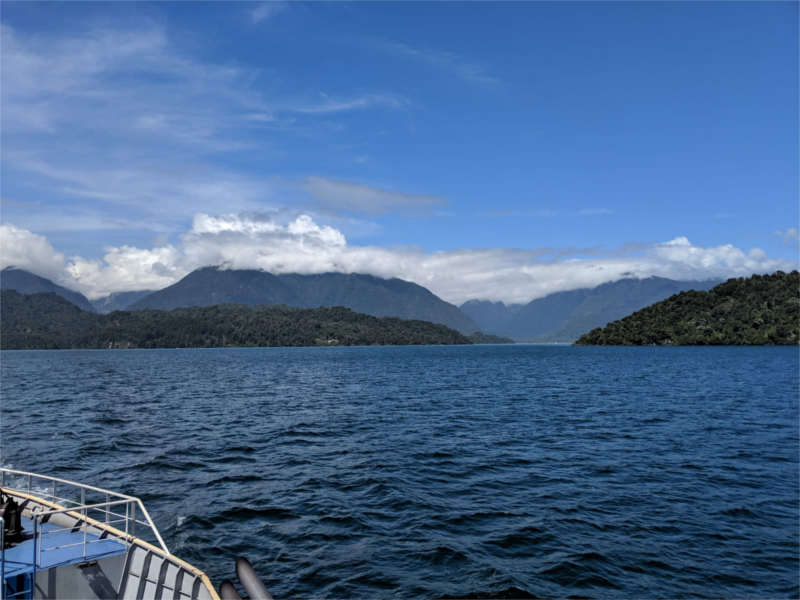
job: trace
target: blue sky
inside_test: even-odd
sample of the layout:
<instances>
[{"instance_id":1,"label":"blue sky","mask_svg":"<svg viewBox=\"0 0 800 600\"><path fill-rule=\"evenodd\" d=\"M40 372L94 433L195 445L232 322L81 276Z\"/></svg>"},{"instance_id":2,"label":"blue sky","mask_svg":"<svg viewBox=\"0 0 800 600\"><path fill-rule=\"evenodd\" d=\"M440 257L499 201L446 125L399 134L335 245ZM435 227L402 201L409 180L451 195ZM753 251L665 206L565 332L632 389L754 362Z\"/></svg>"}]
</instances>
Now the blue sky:
<instances>
[{"instance_id":1,"label":"blue sky","mask_svg":"<svg viewBox=\"0 0 800 600\"><path fill-rule=\"evenodd\" d=\"M6 226L3 263L27 266L90 294L164 286L202 263L306 272L325 270L360 271L415 280L455 303L474 296L517 302L552 291L600 283L627 274L701 278L793 267L798 259L798 3L259 3L253 2L25 3L2 4L2 223Z\"/></svg>"}]
</instances>

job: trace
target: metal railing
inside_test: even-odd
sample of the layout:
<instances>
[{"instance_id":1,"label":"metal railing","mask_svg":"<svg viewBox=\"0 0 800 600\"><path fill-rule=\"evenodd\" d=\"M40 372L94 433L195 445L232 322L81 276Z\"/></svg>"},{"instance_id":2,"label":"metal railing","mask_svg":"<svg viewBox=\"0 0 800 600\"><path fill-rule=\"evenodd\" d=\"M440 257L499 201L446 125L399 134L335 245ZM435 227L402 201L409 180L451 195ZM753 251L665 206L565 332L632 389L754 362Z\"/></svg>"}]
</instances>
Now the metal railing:
<instances>
[{"instance_id":1,"label":"metal railing","mask_svg":"<svg viewBox=\"0 0 800 600\"><path fill-rule=\"evenodd\" d=\"M42 556L44 552L82 545L82 555L86 558L88 545L104 542L109 539L116 539L129 547L136 535L136 524L141 525L151 532L166 555L170 553L159 532L141 501L134 497L62 479L9 469L0 469L0 487L7 491L23 493L54 504L57 508L48 509L44 506L31 517L34 523L34 569L42 566ZM83 535L83 541L47 547L46 539L56 533L67 531L75 532L76 527ZM61 528L49 528L45 532L43 524L58 515L65 515L78 521ZM142 516L137 520L137 509ZM105 539L99 539L102 532Z\"/></svg>"},{"instance_id":2,"label":"metal railing","mask_svg":"<svg viewBox=\"0 0 800 600\"><path fill-rule=\"evenodd\" d=\"M6 582L5 573L5 568L6 564L5 557L5 520L0 516L0 599L3 600L20 597L33 597L34 583L33 575L29 578L24 578L25 583L21 589L18 589L12 593L9 593L9 587ZM16 589L16 586L10 589Z\"/></svg>"}]
</instances>

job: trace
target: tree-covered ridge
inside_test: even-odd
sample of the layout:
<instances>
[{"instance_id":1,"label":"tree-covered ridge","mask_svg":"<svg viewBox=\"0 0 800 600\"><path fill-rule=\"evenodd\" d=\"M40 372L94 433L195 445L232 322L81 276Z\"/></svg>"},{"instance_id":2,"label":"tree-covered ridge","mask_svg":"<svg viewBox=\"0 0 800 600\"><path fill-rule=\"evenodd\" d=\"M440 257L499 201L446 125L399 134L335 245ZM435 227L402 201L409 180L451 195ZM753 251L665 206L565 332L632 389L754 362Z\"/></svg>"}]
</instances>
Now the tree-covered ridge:
<instances>
[{"instance_id":1,"label":"tree-covered ridge","mask_svg":"<svg viewBox=\"0 0 800 600\"><path fill-rule=\"evenodd\" d=\"M379 318L357 313L342 307L310 309L301 309L282 306L248 306L231 304L170 310L117 311L106 315L86 312L54 293L24 295L12 290L3 290L0 294L0 349L95 349L118 348L190 348L286 346L471 344L470 339L447 327L423 321L386 317Z\"/></svg>"},{"instance_id":2,"label":"tree-covered ridge","mask_svg":"<svg viewBox=\"0 0 800 600\"><path fill-rule=\"evenodd\" d=\"M612 323L603 328L597 328L577 340L576 345L792 345L800 343L800 275L797 270L787 274L778 270L774 275L754 275L749 278L731 279L706 292L698 291L682 292Z\"/></svg>"},{"instance_id":3,"label":"tree-covered ridge","mask_svg":"<svg viewBox=\"0 0 800 600\"><path fill-rule=\"evenodd\" d=\"M480 345L483 344L513 344L516 342L509 338L489 334L485 334L481 332L476 332L468 336L472 344Z\"/></svg>"}]
</instances>

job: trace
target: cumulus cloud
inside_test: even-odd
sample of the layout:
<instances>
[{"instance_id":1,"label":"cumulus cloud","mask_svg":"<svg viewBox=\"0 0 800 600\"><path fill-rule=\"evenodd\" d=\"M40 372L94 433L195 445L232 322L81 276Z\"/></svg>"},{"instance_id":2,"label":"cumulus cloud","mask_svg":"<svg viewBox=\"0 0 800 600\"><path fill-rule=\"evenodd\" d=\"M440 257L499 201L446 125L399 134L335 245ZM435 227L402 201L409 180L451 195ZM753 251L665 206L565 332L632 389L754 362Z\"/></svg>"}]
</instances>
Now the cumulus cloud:
<instances>
[{"instance_id":1,"label":"cumulus cloud","mask_svg":"<svg viewBox=\"0 0 800 600\"><path fill-rule=\"evenodd\" d=\"M182 236L184 251L196 267L214 265L235 269L260 269L276 273L296 272L301 273L341 272L345 270L343 265L337 263L337 258L346 246L345 236L332 227L318 225L308 216L302 215L285 225L280 225L267 215L250 214L246 215L231 214L214 217L203 214L197 214L191 230Z\"/></svg>"},{"instance_id":2,"label":"cumulus cloud","mask_svg":"<svg viewBox=\"0 0 800 600\"><path fill-rule=\"evenodd\" d=\"M770 271L788 267L792 262L783 259L773 260L769 259L764 251L758 248L753 248L748 253L729 244L705 248L692 245L686 237L679 237L668 242L654 245L652 255L663 260L674 268L679 268L688 274L715 273L722 277L726 272L736 275L747 274L755 272Z\"/></svg>"},{"instance_id":3,"label":"cumulus cloud","mask_svg":"<svg viewBox=\"0 0 800 600\"><path fill-rule=\"evenodd\" d=\"M86 260L79 256L75 256L68 260L65 269L72 278L72 288L81 291L90 299L106 296L111 292L160 289L168 286L184 277L194 269L196 263L175 246L169 245L154 248L150 250L127 246L105 248L106 252L102 260Z\"/></svg>"},{"instance_id":4,"label":"cumulus cloud","mask_svg":"<svg viewBox=\"0 0 800 600\"><path fill-rule=\"evenodd\" d=\"M676 279L722 278L798 268L794 261L770 258L758 247L745 251L728 244L712 247L694 246L685 236L654 245L618 249L614 251L483 248L429 252L417 246L376 247L351 244L337 228L319 224L306 214L280 223L276 214L234 213L215 216L197 213L190 229L182 235L180 243L144 249L127 246L106 248L103 259L68 258L54 250L44 237L7 224L0 227L3 266L19 266L67 285L93 298L120 291L162 288L175 282L196 268L212 265L230 269L260 269L274 273L364 273L386 278L396 277L417 283L456 305L473 298L512 303L526 302L550 293L595 286L622 278L658 276Z\"/></svg>"},{"instance_id":5,"label":"cumulus cloud","mask_svg":"<svg viewBox=\"0 0 800 600\"><path fill-rule=\"evenodd\" d=\"M305 191L322 204L335 209L366 213L375 215L397 210L407 213L419 214L433 207L443 206L448 203L443 197L429 194L410 194L344 181L329 179L317 176L311 176L300 185Z\"/></svg>"},{"instance_id":6,"label":"cumulus cloud","mask_svg":"<svg viewBox=\"0 0 800 600\"><path fill-rule=\"evenodd\" d=\"M48 241L46 237L16 227L10 224L2 224L0 228L0 268L17 267L28 270L34 273L59 283L63 282L64 276L64 255L55 251Z\"/></svg>"}]
</instances>

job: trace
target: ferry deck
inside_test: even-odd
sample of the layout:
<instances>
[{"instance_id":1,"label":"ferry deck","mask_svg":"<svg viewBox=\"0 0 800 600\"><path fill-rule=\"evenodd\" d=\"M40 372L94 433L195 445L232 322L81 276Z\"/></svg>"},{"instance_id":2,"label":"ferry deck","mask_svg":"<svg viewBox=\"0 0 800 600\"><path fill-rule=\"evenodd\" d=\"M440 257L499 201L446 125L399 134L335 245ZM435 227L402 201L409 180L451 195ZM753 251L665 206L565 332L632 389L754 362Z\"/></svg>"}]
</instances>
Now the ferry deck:
<instances>
[{"instance_id":1,"label":"ferry deck","mask_svg":"<svg viewBox=\"0 0 800 600\"><path fill-rule=\"evenodd\" d=\"M171 554L141 501L134 497L56 478L0 468L0 486L2 493L17 504L23 533L7 547L4 527L0 527L0 581L2 585L0 599L43 600L60 598L111 599L166 598L177 600L218 600L219 596L206 575L201 571Z\"/></svg>"}]
</instances>

